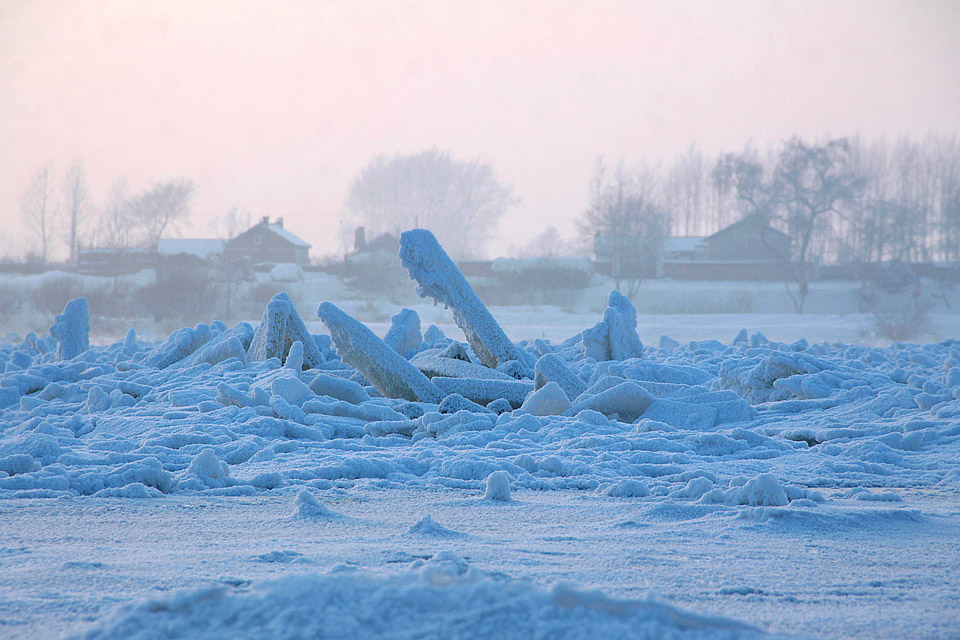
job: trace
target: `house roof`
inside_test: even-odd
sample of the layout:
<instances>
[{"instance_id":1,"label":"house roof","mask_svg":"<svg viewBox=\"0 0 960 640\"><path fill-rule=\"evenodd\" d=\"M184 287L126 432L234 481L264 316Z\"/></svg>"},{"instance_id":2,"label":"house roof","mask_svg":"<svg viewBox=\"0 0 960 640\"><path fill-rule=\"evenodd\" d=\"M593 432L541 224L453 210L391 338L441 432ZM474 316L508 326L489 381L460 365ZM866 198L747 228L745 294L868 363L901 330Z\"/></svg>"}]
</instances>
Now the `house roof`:
<instances>
[{"instance_id":1,"label":"house roof","mask_svg":"<svg viewBox=\"0 0 960 640\"><path fill-rule=\"evenodd\" d=\"M189 239L173 238L163 238L158 241L157 249L160 254L165 255L190 254L205 259L211 255L222 252L226 241L222 239L210 238Z\"/></svg>"},{"instance_id":2,"label":"house roof","mask_svg":"<svg viewBox=\"0 0 960 640\"><path fill-rule=\"evenodd\" d=\"M237 240L258 229L265 229L286 241L296 247L309 249L311 245L296 235L284 228L282 224L270 223L264 220L230 240L226 242L227 247L231 245Z\"/></svg>"},{"instance_id":3,"label":"house roof","mask_svg":"<svg viewBox=\"0 0 960 640\"><path fill-rule=\"evenodd\" d=\"M361 252L374 252L387 251L392 252L398 250L399 246L399 242L391 233L383 233L367 243Z\"/></svg>"},{"instance_id":4,"label":"house roof","mask_svg":"<svg viewBox=\"0 0 960 640\"><path fill-rule=\"evenodd\" d=\"M765 231L773 233L788 238L791 236L772 227L769 223L763 216L756 214L751 214L721 229L707 237L704 241L708 242L721 235L748 226L763 227Z\"/></svg>"},{"instance_id":5,"label":"house roof","mask_svg":"<svg viewBox=\"0 0 960 640\"><path fill-rule=\"evenodd\" d=\"M296 246L304 248L310 248L311 245L291 232L276 224L270 224L266 227L272 232Z\"/></svg>"},{"instance_id":6,"label":"house roof","mask_svg":"<svg viewBox=\"0 0 960 640\"><path fill-rule=\"evenodd\" d=\"M664 239L663 248L664 252L690 252L695 251L700 248L704 240L704 237L669 237Z\"/></svg>"}]
</instances>

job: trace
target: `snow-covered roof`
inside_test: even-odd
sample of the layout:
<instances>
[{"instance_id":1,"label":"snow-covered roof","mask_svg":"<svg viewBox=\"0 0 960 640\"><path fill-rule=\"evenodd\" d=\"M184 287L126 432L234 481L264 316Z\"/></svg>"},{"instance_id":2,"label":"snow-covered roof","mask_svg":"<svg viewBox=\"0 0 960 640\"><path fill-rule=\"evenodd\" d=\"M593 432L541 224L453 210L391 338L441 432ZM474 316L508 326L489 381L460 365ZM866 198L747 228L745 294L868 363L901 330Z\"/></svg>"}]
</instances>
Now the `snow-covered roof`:
<instances>
[{"instance_id":1,"label":"snow-covered roof","mask_svg":"<svg viewBox=\"0 0 960 640\"><path fill-rule=\"evenodd\" d=\"M268 225L269 230L296 246L310 249L311 245L291 232L285 229L280 225L272 223Z\"/></svg>"},{"instance_id":2,"label":"snow-covered roof","mask_svg":"<svg viewBox=\"0 0 960 640\"><path fill-rule=\"evenodd\" d=\"M702 246L704 237L669 237L664 240L663 248L665 252L682 252L695 251Z\"/></svg>"},{"instance_id":3,"label":"snow-covered roof","mask_svg":"<svg viewBox=\"0 0 960 640\"><path fill-rule=\"evenodd\" d=\"M750 226L758 227L769 233L777 234L781 236L789 238L789 235L771 226L766 218L758 214L751 214L719 230L706 238L704 239L708 242L719 236L734 230L738 230L745 227Z\"/></svg>"},{"instance_id":4,"label":"snow-covered roof","mask_svg":"<svg viewBox=\"0 0 960 640\"><path fill-rule=\"evenodd\" d=\"M222 239L210 238L196 238L192 239L184 238L159 239L157 249L160 254L165 255L189 254L205 259L211 255L222 252L226 241Z\"/></svg>"}]
</instances>

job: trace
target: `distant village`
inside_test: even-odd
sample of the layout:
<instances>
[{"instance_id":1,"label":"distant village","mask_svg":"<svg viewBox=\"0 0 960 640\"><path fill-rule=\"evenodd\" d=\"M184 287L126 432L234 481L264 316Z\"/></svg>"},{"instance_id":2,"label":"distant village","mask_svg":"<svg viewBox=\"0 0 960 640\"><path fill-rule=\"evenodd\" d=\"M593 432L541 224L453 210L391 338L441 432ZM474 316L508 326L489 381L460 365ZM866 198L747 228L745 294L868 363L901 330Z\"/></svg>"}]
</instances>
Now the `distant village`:
<instances>
[{"instance_id":1,"label":"distant village","mask_svg":"<svg viewBox=\"0 0 960 640\"><path fill-rule=\"evenodd\" d=\"M624 239L597 235L594 239L591 256L559 256L519 259L458 260L461 271L478 287L508 285L523 289L524 281L539 283L548 279L556 289L584 287L593 273L625 280L662 278L685 281L795 281L799 266L792 258L792 239L759 216L747 216L712 234L700 237L665 237L653 248L636 249L624 243ZM96 248L79 250L75 270L82 274L113 276L153 268L162 269L173 261L179 268L229 265L240 279L250 278L253 271L268 271L278 265L293 265L305 271L328 272L364 288L367 276L378 282L390 282L383 269L397 261L399 239L388 232L367 240L364 227L355 228L353 248L342 260L311 265L310 244L284 225L284 219L264 217L245 231L230 239L208 238L161 238L155 251L144 249ZM809 280L863 280L873 278L881 265L873 263L812 265ZM927 276L957 280L954 270L931 264L912 264L911 269Z\"/></svg>"}]
</instances>

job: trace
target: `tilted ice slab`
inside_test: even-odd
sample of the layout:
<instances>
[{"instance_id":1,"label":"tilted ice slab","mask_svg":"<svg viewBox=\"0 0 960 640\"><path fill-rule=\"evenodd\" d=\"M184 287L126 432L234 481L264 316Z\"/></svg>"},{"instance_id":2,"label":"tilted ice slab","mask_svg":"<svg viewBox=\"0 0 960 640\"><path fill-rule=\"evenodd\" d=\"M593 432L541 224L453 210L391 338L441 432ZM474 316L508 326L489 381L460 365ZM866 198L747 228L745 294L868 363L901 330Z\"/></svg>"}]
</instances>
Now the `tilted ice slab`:
<instances>
[{"instance_id":1,"label":"tilted ice slab","mask_svg":"<svg viewBox=\"0 0 960 640\"><path fill-rule=\"evenodd\" d=\"M342 359L356 369L382 394L391 398L402 398L408 400L439 403L443 397L440 391L429 379L365 326L328 301L320 305L317 313L328 329Z\"/></svg>"},{"instance_id":2,"label":"tilted ice slab","mask_svg":"<svg viewBox=\"0 0 960 640\"><path fill-rule=\"evenodd\" d=\"M568 398L575 399L585 391L587 386L559 355L552 353L546 353L538 360L535 366L535 388L539 389L551 382L557 383Z\"/></svg>"},{"instance_id":3,"label":"tilted ice slab","mask_svg":"<svg viewBox=\"0 0 960 640\"><path fill-rule=\"evenodd\" d=\"M523 366L527 377L533 377L533 357L511 341L450 258L430 231L423 229L415 229L402 233L400 241L400 259L403 266L418 284L417 292L422 298L430 297L451 309L456 323L464 333L472 349L483 365L494 368L509 361L519 361Z\"/></svg>"},{"instance_id":4,"label":"tilted ice slab","mask_svg":"<svg viewBox=\"0 0 960 640\"><path fill-rule=\"evenodd\" d=\"M250 323L242 322L231 329L220 333L189 355L174 364L178 367L187 367L202 363L216 364L230 358L236 358L245 364L247 360L246 351L250 346L254 331Z\"/></svg>"},{"instance_id":5,"label":"tilted ice slab","mask_svg":"<svg viewBox=\"0 0 960 640\"><path fill-rule=\"evenodd\" d=\"M515 380L515 379L499 371L459 359L426 354L422 354L414 357L409 361L428 377L432 378L436 376L445 377L470 378L505 380Z\"/></svg>"},{"instance_id":6,"label":"tilted ice slab","mask_svg":"<svg viewBox=\"0 0 960 640\"><path fill-rule=\"evenodd\" d=\"M181 361L194 353L197 349L206 344L213 338L214 334L211 326L205 323L200 323L195 328L185 327L174 332L145 359L144 363L148 366L163 369Z\"/></svg>"}]
</instances>

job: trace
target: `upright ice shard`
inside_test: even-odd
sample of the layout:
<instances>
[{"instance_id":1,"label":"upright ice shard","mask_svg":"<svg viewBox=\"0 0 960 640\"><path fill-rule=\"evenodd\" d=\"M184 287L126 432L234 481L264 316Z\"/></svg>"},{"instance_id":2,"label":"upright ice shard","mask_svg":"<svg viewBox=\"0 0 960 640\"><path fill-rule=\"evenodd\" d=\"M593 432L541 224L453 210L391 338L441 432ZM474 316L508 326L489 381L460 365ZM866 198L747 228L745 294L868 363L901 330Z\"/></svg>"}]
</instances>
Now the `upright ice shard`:
<instances>
[{"instance_id":1,"label":"upright ice shard","mask_svg":"<svg viewBox=\"0 0 960 640\"><path fill-rule=\"evenodd\" d=\"M64 311L56 316L53 324L50 328L50 333L57 341L57 358L61 360L70 359L89 349L89 308L87 299L83 296L69 301L65 306Z\"/></svg>"},{"instance_id":2,"label":"upright ice shard","mask_svg":"<svg viewBox=\"0 0 960 640\"><path fill-rule=\"evenodd\" d=\"M474 353L485 366L495 368L501 363L513 360L518 361L525 367L527 377L533 377L534 357L512 343L432 233L424 229L415 229L402 233L400 241L400 262L418 284L417 291L422 298L430 297L451 309L456 323L464 333Z\"/></svg>"},{"instance_id":3,"label":"upright ice shard","mask_svg":"<svg viewBox=\"0 0 960 640\"><path fill-rule=\"evenodd\" d=\"M408 351L416 351L420 346L422 339L420 319L417 313L410 309L404 308L391 318L392 324L384 339L387 344L401 355L405 356Z\"/></svg>"},{"instance_id":4,"label":"upright ice shard","mask_svg":"<svg viewBox=\"0 0 960 640\"><path fill-rule=\"evenodd\" d=\"M287 294L282 292L275 295L267 305L260 323L254 334L248 350L248 360L253 361L264 361L273 356L284 361L293 343L299 340L303 345L303 365L309 369L320 367L323 362L323 357L313 338L309 333Z\"/></svg>"},{"instance_id":5,"label":"upright ice shard","mask_svg":"<svg viewBox=\"0 0 960 640\"><path fill-rule=\"evenodd\" d=\"M643 346L637 334L637 312L632 303L616 290L612 290L609 295L608 302L603 321L582 332L582 342L584 355L598 361L621 360L642 357Z\"/></svg>"},{"instance_id":6,"label":"upright ice shard","mask_svg":"<svg viewBox=\"0 0 960 640\"><path fill-rule=\"evenodd\" d=\"M428 378L364 325L328 301L320 305L317 313L330 332L334 343L343 361L352 366L384 396L415 401L438 403L443 399L443 394Z\"/></svg>"}]
</instances>

